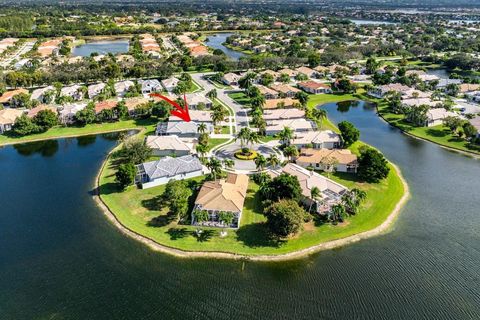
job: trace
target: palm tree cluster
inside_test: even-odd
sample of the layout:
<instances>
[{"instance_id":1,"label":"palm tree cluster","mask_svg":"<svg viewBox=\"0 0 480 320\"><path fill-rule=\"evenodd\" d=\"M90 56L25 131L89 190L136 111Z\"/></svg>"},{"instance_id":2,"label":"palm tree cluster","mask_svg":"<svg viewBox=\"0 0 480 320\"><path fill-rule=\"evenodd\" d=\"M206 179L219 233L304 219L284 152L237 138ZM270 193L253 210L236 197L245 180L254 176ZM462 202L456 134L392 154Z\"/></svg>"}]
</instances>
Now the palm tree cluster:
<instances>
[{"instance_id":1,"label":"palm tree cluster","mask_svg":"<svg viewBox=\"0 0 480 320\"><path fill-rule=\"evenodd\" d=\"M331 207L331 211L328 216L328 219L335 223L339 222L343 222L347 215L354 215L358 213L358 210L362 202L364 202L366 198L366 192L359 189L355 188L347 192L341 197L341 202Z\"/></svg>"},{"instance_id":2,"label":"palm tree cluster","mask_svg":"<svg viewBox=\"0 0 480 320\"><path fill-rule=\"evenodd\" d=\"M209 136L207 132L207 125L204 123L200 123L197 128L197 129L200 134L196 148L197 153L200 155L201 160L204 160L205 156L208 152L208 146Z\"/></svg>"},{"instance_id":3,"label":"palm tree cluster","mask_svg":"<svg viewBox=\"0 0 480 320\"><path fill-rule=\"evenodd\" d=\"M243 153L243 150L247 145L257 143L259 142L259 138L257 133L253 131L249 128L248 127L244 127L239 130L235 138L235 141L240 140L241 147Z\"/></svg>"}]
</instances>

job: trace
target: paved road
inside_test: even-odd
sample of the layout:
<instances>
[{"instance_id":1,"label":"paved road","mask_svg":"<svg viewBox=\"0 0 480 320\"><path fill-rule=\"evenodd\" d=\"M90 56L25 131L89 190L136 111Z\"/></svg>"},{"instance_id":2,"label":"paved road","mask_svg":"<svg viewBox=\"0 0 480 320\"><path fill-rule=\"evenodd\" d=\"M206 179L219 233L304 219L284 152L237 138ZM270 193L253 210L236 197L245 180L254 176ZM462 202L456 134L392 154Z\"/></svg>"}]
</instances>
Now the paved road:
<instances>
[{"instance_id":1,"label":"paved road","mask_svg":"<svg viewBox=\"0 0 480 320\"><path fill-rule=\"evenodd\" d=\"M237 133L240 128L245 127L249 127L248 117L247 114L247 110L243 108L243 106L237 103L227 95L226 90L217 88L210 82L203 77L206 75L210 75L214 73L196 73L192 75L193 80L203 87L202 93L204 94L209 91L213 90L213 89L217 91L217 99L224 103L234 111L235 117L235 128Z\"/></svg>"}]
</instances>

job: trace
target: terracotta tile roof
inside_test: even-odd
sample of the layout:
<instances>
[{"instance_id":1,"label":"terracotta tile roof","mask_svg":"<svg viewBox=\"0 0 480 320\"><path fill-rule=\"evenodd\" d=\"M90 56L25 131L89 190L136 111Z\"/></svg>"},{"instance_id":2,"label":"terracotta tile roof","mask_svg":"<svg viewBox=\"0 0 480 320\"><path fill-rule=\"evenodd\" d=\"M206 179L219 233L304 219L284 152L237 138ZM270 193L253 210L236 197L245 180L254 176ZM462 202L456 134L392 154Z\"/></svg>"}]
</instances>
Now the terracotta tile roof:
<instances>
[{"instance_id":1,"label":"terracotta tile roof","mask_svg":"<svg viewBox=\"0 0 480 320\"><path fill-rule=\"evenodd\" d=\"M264 109L274 109L278 108L278 104L282 102L284 103L284 107L291 107L295 104L299 104L300 103L299 100L290 98L285 98L283 99L272 99L266 100L264 107Z\"/></svg>"},{"instance_id":2,"label":"terracotta tile roof","mask_svg":"<svg viewBox=\"0 0 480 320\"><path fill-rule=\"evenodd\" d=\"M99 114L102 110L111 109L115 108L118 102L117 100L104 100L106 101L102 101L95 104L95 113Z\"/></svg>"},{"instance_id":3,"label":"terracotta tile roof","mask_svg":"<svg viewBox=\"0 0 480 320\"><path fill-rule=\"evenodd\" d=\"M351 153L351 151L347 149L332 149L334 150L326 149L317 149L305 148L300 150L300 156L295 160L299 163L320 163L323 159L328 158L332 158L338 161L339 164L357 164L357 156Z\"/></svg>"},{"instance_id":4,"label":"terracotta tile roof","mask_svg":"<svg viewBox=\"0 0 480 320\"><path fill-rule=\"evenodd\" d=\"M320 83L313 81L304 81L306 82L302 82L298 83L298 86L301 87L313 89L317 89L321 88L330 89L330 86L326 84L322 83Z\"/></svg>"},{"instance_id":5,"label":"terracotta tile roof","mask_svg":"<svg viewBox=\"0 0 480 320\"><path fill-rule=\"evenodd\" d=\"M242 211L247 192L249 179L247 175L229 173L226 179L205 182L201 188L195 201L195 205L200 207L200 209L236 212L240 212Z\"/></svg>"},{"instance_id":6,"label":"terracotta tile roof","mask_svg":"<svg viewBox=\"0 0 480 320\"><path fill-rule=\"evenodd\" d=\"M28 90L21 88L22 89L18 89L5 92L0 98L0 103L4 103L8 102L15 96L22 93L27 94L29 93Z\"/></svg>"},{"instance_id":7,"label":"terracotta tile roof","mask_svg":"<svg viewBox=\"0 0 480 320\"><path fill-rule=\"evenodd\" d=\"M7 124L12 124L15 122L16 118L20 117L24 112L21 110L15 109L11 109L10 108L6 109L0 110L0 124L4 125Z\"/></svg>"},{"instance_id":8,"label":"terracotta tile roof","mask_svg":"<svg viewBox=\"0 0 480 320\"><path fill-rule=\"evenodd\" d=\"M51 106L43 104L42 104L28 111L27 116L31 118L35 117L39 112L45 110L49 110L55 113L57 113L57 109L55 106Z\"/></svg>"}]
</instances>

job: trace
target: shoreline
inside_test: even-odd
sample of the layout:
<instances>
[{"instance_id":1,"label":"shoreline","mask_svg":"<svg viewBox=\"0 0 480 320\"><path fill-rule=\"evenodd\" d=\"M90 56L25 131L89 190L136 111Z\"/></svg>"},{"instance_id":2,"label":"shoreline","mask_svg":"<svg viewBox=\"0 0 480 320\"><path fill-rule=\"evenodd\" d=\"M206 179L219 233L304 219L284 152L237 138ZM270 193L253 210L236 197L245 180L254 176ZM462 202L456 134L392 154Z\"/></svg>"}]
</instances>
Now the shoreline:
<instances>
[{"instance_id":1,"label":"shoreline","mask_svg":"<svg viewBox=\"0 0 480 320\"><path fill-rule=\"evenodd\" d=\"M111 150L106 157L95 178L93 199L106 218L123 234L147 246L154 251L168 254L180 258L207 258L222 259L243 260L263 262L269 262L293 260L307 257L312 254L322 251L342 247L366 239L384 234L390 229L403 208L411 196L409 187L400 170L396 165L390 162L401 182L404 188L404 192L402 196L386 219L379 225L372 229L343 238L325 242L306 248L291 252L274 255L248 255L217 251L188 251L164 245L125 226L110 209L106 203L101 198L99 189L100 185L100 178L112 151Z\"/></svg>"},{"instance_id":2,"label":"shoreline","mask_svg":"<svg viewBox=\"0 0 480 320\"><path fill-rule=\"evenodd\" d=\"M399 130L404 134L410 137L427 142L432 143L445 149L451 151L475 158L480 159L480 154L478 153L468 151L459 149L452 147L447 146L425 138L417 136L406 131L402 129L394 124L391 123L387 120L384 117L379 111L378 106L378 104L374 102L375 104L376 112L379 118L389 125Z\"/></svg>"}]
</instances>

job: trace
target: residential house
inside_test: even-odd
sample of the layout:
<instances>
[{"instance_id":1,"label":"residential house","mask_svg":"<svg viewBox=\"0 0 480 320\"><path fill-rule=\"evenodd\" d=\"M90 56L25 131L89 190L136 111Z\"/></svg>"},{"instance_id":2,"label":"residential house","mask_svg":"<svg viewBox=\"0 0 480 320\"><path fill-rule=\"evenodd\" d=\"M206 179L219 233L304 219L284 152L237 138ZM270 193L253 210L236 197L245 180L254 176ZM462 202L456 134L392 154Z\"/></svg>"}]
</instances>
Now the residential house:
<instances>
[{"instance_id":1,"label":"residential house","mask_svg":"<svg viewBox=\"0 0 480 320\"><path fill-rule=\"evenodd\" d=\"M321 94L332 93L332 90L330 86L326 84L313 81L305 81L307 82L302 82L298 83L298 87L303 90L309 93L316 94Z\"/></svg>"},{"instance_id":2,"label":"residential house","mask_svg":"<svg viewBox=\"0 0 480 320\"><path fill-rule=\"evenodd\" d=\"M141 89L143 94L147 94L155 92L158 92L162 90L162 86L160 82L156 79L148 79L146 80L140 80L137 82L141 85Z\"/></svg>"},{"instance_id":3,"label":"residential house","mask_svg":"<svg viewBox=\"0 0 480 320\"><path fill-rule=\"evenodd\" d=\"M463 94L469 93L470 92L479 91L480 89L480 84L472 84L464 83L459 85L459 92Z\"/></svg>"},{"instance_id":4,"label":"residential house","mask_svg":"<svg viewBox=\"0 0 480 320\"><path fill-rule=\"evenodd\" d=\"M114 85L115 93L116 91L117 96L121 97L125 96L125 95L131 87L135 85L133 81L128 80L124 81L116 82Z\"/></svg>"},{"instance_id":5,"label":"residential house","mask_svg":"<svg viewBox=\"0 0 480 320\"><path fill-rule=\"evenodd\" d=\"M283 96L287 97L292 98L296 95L296 93L301 91L301 90L286 84L274 84L270 86L270 88L278 92Z\"/></svg>"},{"instance_id":6,"label":"residential house","mask_svg":"<svg viewBox=\"0 0 480 320\"><path fill-rule=\"evenodd\" d=\"M334 149L338 148L342 145L342 141L340 135L330 130L324 130L322 131L311 131L297 134L291 143L298 148L303 148L326 149Z\"/></svg>"},{"instance_id":7,"label":"residential house","mask_svg":"<svg viewBox=\"0 0 480 320\"><path fill-rule=\"evenodd\" d=\"M241 77L238 75L234 73L227 73L223 75L221 79L224 84L228 85L232 85L237 86L239 81Z\"/></svg>"},{"instance_id":8,"label":"residential house","mask_svg":"<svg viewBox=\"0 0 480 320\"><path fill-rule=\"evenodd\" d=\"M300 105L300 104L299 100L290 98L282 98L280 99L274 99L266 100L264 107L264 109L287 108L288 108Z\"/></svg>"},{"instance_id":9,"label":"residential house","mask_svg":"<svg viewBox=\"0 0 480 320\"><path fill-rule=\"evenodd\" d=\"M168 92L172 92L177 86L180 81L180 80L174 77L170 77L170 78L162 80L161 81L161 82L163 86Z\"/></svg>"},{"instance_id":10,"label":"residential house","mask_svg":"<svg viewBox=\"0 0 480 320\"><path fill-rule=\"evenodd\" d=\"M203 95L199 93L187 93L185 96L188 106L191 109L197 109L199 105L199 104L203 103L204 104L206 108L211 108L213 104L211 100Z\"/></svg>"},{"instance_id":11,"label":"residential house","mask_svg":"<svg viewBox=\"0 0 480 320\"><path fill-rule=\"evenodd\" d=\"M191 139L181 139L175 135L169 136L146 136L146 145L153 149L153 155L158 156L175 156L177 157L187 155L195 152L195 140Z\"/></svg>"},{"instance_id":12,"label":"residential house","mask_svg":"<svg viewBox=\"0 0 480 320\"><path fill-rule=\"evenodd\" d=\"M94 108L95 112L95 114L99 114L101 111L106 110L111 110L113 109L117 106L118 102L117 100L111 99L109 100L101 101L96 103Z\"/></svg>"},{"instance_id":13,"label":"residential house","mask_svg":"<svg viewBox=\"0 0 480 320\"><path fill-rule=\"evenodd\" d=\"M226 178L213 181L206 181L202 186L196 198L192 215L192 225L200 225L195 219L195 211L200 210L204 210L208 212L209 217L208 221L202 222L201 225L203 225L213 227L225 227L238 228L240 225L241 217L245 200L247 194L249 179L247 175L241 174L228 173ZM219 212L229 212L233 214L233 222L228 226L223 225L221 221L219 221Z\"/></svg>"},{"instance_id":14,"label":"residential house","mask_svg":"<svg viewBox=\"0 0 480 320\"><path fill-rule=\"evenodd\" d=\"M5 107L15 107L15 105L13 105L12 100L14 97L20 94L29 94L28 90L21 88L22 89L17 89L9 91L4 92L2 96L0 98L0 104L4 106Z\"/></svg>"},{"instance_id":15,"label":"residential house","mask_svg":"<svg viewBox=\"0 0 480 320\"><path fill-rule=\"evenodd\" d=\"M266 135L273 135L277 134L282 131L285 127L289 127L291 129L295 132L303 132L312 131L316 130L316 124L312 121L301 118L302 119L292 119L276 120L268 121L266 125Z\"/></svg>"},{"instance_id":16,"label":"residential house","mask_svg":"<svg viewBox=\"0 0 480 320\"><path fill-rule=\"evenodd\" d=\"M426 126L428 127L435 126L443 124L444 119L447 117L459 117L456 113L445 110L447 109L441 108L433 108L427 111L427 117Z\"/></svg>"},{"instance_id":17,"label":"residential house","mask_svg":"<svg viewBox=\"0 0 480 320\"><path fill-rule=\"evenodd\" d=\"M367 93L370 95L377 98L383 98L387 93L392 92L397 92L401 94L402 96L407 90L408 92L411 88L407 86L403 85L399 83L395 83L393 84L383 85L375 87Z\"/></svg>"},{"instance_id":18,"label":"residential house","mask_svg":"<svg viewBox=\"0 0 480 320\"><path fill-rule=\"evenodd\" d=\"M280 75L283 74L287 74L291 79L292 81L299 73L300 72L287 68L285 68L277 71Z\"/></svg>"},{"instance_id":19,"label":"residential house","mask_svg":"<svg viewBox=\"0 0 480 320\"><path fill-rule=\"evenodd\" d=\"M59 119L60 123L66 125L71 124L75 122L75 116L77 112L82 110L87 107L87 103L74 103L70 104L67 104L60 107L59 112Z\"/></svg>"},{"instance_id":20,"label":"residential house","mask_svg":"<svg viewBox=\"0 0 480 320\"><path fill-rule=\"evenodd\" d=\"M267 70L260 72L259 75L260 76L264 74L269 74L273 77L274 81L276 80L280 77L280 73L277 72L272 70L267 69Z\"/></svg>"},{"instance_id":21,"label":"residential house","mask_svg":"<svg viewBox=\"0 0 480 320\"><path fill-rule=\"evenodd\" d=\"M326 214L330 212L332 206L341 202L341 198L344 193L348 191L348 189L342 185L313 171L305 169L296 164L289 163L280 170L270 172L271 177L275 177L283 173L286 173L291 175L297 177L302 191L303 201L307 206L314 205L312 206L317 213L322 214ZM316 187L320 192L320 197L317 199L311 199L311 190Z\"/></svg>"},{"instance_id":22,"label":"residential house","mask_svg":"<svg viewBox=\"0 0 480 320\"><path fill-rule=\"evenodd\" d=\"M262 95L266 98L264 99L277 99L279 95L277 91L274 90L269 88L262 85L257 85L257 87Z\"/></svg>"},{"instance_id":23,"label":"residential house","mask_svg":"<svg viewBox=\"0 0 480 320\"><path fill-rule=\"evenodd\" d=\"M87 90L88 94L88 98L91 99L95 98L97 96L102 93L106 86L106 84L104 83L99 83L97 84L93 84L89 86L88 86Z\"/></svg>"},{"instance_id":24,"label":"residential house","mask_svg":"<svg viewBox=\"0 0 480 320\"><path fill-rule=\"evenodd\" d=\"M324 149L302 148L299 157L297 157L296 162L299 165L306 168L311 167L318 170L343 172L356 173L358 167L357 156L347 149Z\"/></svg>"},{"instance_id":25,"label":"residential house","mask_svg":"<svg viewBox=\"0 0 480 320\"><path fill-rule=\"evenodd\" d=\"M75 100L82 100L84 97L84 95L81 89L83 87L79 85L73 85L71 86L63 87L60 92L60 96L63 97L71 97Z\"/></svg>"},{"instance_id":26,"label":"residential house","mask_svg":"<svg viewBox=\"0 0 480 320\"><path fill-rule=\"evenodd\" d=\"M477 132L477 137L480 137L480 116L476 116L475 118L469 120L470 124L471 124L476 128Z\"/></svg>"},{"instance_id":27,"label":"residential house","mask_svg":"<svg viewBox=\"0 0 480 320\"><path fill-rule=\"evenodd\" d=\"M204 174L205 170L199 159L195 156L191 155L187 155L173 158L168 156L155 161L146 162L136 166L137 172L135 179L135 183L141 185L142 189L145 189L165 184L171 179L182 180L200 176Z\"/></svg>"},{"instance_id":28,"label":"residential house","mask_svg":"<svg viewBox=\"0 0 480 320\"><path fill-rule=\"evenodd\" d=\"M52 86L47 86L47 87L36 89L32 91L30 98L32 100L36 100L40 102L41 103L49 103L53 102L54 99L56 94L56 89Z\"/></svg>"},{"instance_id":29,"label":"residential house","mask_svg":"<svg viewBox=\"0 0 480 320\"><path fill-rule=\"evenodd\" d=\"M294 119L298 119L305 118L305 111L303 110L298 109L294 108L288 108L286 109L268 109L264 111L263 115L263 119L268 122L269 121L275 120Z\"/></svg>"},{"instance_id":30,"label":"residential house","mask_svg":"<svg viewBox=\"0 0 480 320\"><path fill-rule=\"evenodd\" d=\"M212 111L196 110L189 110L189 113L191 121L193 121L197 123L212 123ZM185 121L183 119L176 117L178 116L171 115L169 118L169 122L181 121Z\"/></svg>"},{"instance_id":31,"label":"residential house","mask_svg":"<svg viewBox=\"0 0 480 320\"><path fill-rule=\"evenodd\" d=\"M169 121L167 122L162 122L157 125L156 131L156 135L176 135L182 138L188 137L193 138L198 137L200 133L199 134L198 128L200 123L193 121L186 122L184 121ZM209 133L213 132L213 126L209 123L205 123L207 128L206 132Z\"/></svg>"},{"instance_id":32,"label":"residential house","mask_svg":"<svg viewBox=\"0 0 480 320\"><path fill-rule=\"evenodd\" d=\"M135 116L136 110L137 107L148 104L150 100L148 98L142 97L133 97L131 98L127 98L123 100L130 116Z\"/></svg>"},{"instance_id":33,"label":"residential house","mask_svg":"<svg viewBox=\"0 0 480 320\"><path fill-rule=\"evenodd\" d=\"M461 85L463 82L463 80L459 79L451 79L447 78L449 79L439 79L439 83L437 84L435 88L438 89L445 89L448 85L453 84Z\"/></svg>"},{"instance_id":34,"label":"residential house","mask_svg":"<svg viewBox=\"0 0 480 320\"><path fill-rule=\"evenodd\" d=\"M310 78L315 78L319 76L320 75L319 72L313 69L306 67L303 66L298 68L297 67L296 71L301 74L304 74Z\"/></svg>"},{"instance_id":35,"label":"residential house","mask_svg":"<svg viewBox=\"0 0 480 320\"><path fill-rule=\"evenodd\" d=\"M429 98L413 98L409 99L405 99L401 100L402 105L405 107L416 107L422 105L426 105L430 107L435 107L439 104L441 104L441 102L439 101L433 101Z\"/></svg>"},{"instance_id":36,"label":"residential house","mask_svg":"<svg viewBox=\"0 0 480 320\"><path fill-rule=\"evenodd\" d=\"M25 111L15 109L8 108L0 110L0 134L2 134L6 132L11 130L14 124L16 119L21 116L24 112Z\"/></svg>"},{"instance_id":37,"label":"residential house","mask_svg":"<svg viewBox=\"0 0 480 320\"><path fill-rule=\"evenodd\" d=\"M57 114L57 107L49 105L43 104L41 104L36 107L32 108L33 109L28 110L27 115L29 118L32 118L36 116L40 111L49 110Z\"/></svg>"}]
</instances>

